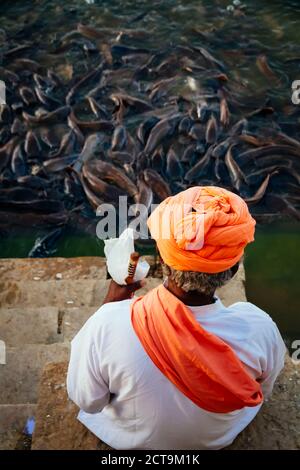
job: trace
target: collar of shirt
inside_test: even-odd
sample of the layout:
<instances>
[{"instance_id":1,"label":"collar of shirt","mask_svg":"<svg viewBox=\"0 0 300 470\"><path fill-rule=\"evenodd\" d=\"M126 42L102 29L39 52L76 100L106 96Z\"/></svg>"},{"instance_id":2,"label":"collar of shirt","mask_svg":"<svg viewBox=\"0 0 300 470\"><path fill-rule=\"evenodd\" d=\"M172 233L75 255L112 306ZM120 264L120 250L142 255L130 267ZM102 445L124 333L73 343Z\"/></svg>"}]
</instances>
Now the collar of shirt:
<instances>
[{"instance_id":1,"label":"collar of shirt","mask_svg":"<svg viewBox=\"0 0 300 470\"><path fill-rule=\"evenodd\" d=\"M200 320L205 317L209 316L210 317L214 316L218 314L222 311L224 311L225 308L223 304L220 299L216 296L214 297L215 301L215 302L210 304L198 306L191 306L187 305L187 306L192 312L196 318L196 319Z\"/></svg>"}]
</instances>

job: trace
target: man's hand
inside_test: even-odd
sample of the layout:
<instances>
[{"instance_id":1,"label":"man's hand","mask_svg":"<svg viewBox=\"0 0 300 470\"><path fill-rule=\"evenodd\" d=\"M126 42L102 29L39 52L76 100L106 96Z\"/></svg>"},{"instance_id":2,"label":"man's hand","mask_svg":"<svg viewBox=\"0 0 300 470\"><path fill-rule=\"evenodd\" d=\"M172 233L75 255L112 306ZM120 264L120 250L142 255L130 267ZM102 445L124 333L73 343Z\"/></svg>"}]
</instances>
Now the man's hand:
<instances>
[{"instance_id":1,"label":"man's hand","mask_svg":"<svg viewBox=\"0 0 300 470\"><path fill-rule=\"evenodd\" d=\"M111 302L119 301L128 299L132 298L136 290L140 289L142 287L146 284L146 282L143 278L143 280L131 284L125 285L121 285L117 284L114 280L111 280L105 299L104 298L103 304Z\"/></svg>"}]
</instances>

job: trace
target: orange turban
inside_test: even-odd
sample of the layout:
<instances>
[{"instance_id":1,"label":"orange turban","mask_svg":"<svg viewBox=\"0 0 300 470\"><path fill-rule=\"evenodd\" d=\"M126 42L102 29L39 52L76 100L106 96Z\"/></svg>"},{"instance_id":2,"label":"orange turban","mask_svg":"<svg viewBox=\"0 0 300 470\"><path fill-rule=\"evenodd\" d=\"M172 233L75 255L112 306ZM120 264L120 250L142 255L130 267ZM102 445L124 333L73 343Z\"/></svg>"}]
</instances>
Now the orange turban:
<instances>
[{"instance_id":1,"label":"orange turban","mask_svg":"<svg viewBox=\"0 0 300 470\"><path fill-rule=\"evenodd\" d=\"M255 221L250 214L246 203L237 195L225 189L212 186L202 187L198 186L189 189L166 199L153 211L148 220L148 225L151 235L155 239L162 258L165 263L176 270L215 273L225 271L235 265L243 255L245 246L254 240Z\"/></svg>"}]
</instances>

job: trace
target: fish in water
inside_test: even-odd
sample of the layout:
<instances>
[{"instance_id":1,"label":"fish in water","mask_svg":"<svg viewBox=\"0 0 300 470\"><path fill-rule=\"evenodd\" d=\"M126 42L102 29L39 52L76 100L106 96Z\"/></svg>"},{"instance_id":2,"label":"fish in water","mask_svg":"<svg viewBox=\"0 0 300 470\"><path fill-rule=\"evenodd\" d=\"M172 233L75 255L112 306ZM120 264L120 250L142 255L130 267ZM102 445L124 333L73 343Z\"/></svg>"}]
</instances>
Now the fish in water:
<instances>
[{"instance_id":1,"label":"fish in water","mask_svg":"<svg viewBox=\"0 0 300 470\"><path fill-rule=\"evenodd\" d=\"M186 174L185 173L184 179L191 184L201 178L201 176L206 176L208 170L211 163L211 159L213 150L213 147L211 146L204 156L190 168Z\"/></svg>"},{"instance_id":2,"label":"fish in water","mask_svg":"<svg viewBox=\"0 0 300 470\"><path fill-rule=\"evenodd\" d=\"M150 116L150 118L146 118L139 126L137 130L137 138L143 146L146 144L147 140L152 129L159 121L159 120L160 119L155 116Z\"/></svg>"},{"instance_id":3,"label":"fish in water","mask_svg":"<svg viewBox=\"0 0 300 470\"><path fill-rule=\"evenodd\" d=\"M109 97L116 103L117 106L123 106L125 110L125 113L128 108L132 110L136 113L140 113L148 111L150 111L153 109L152 105L151 105L145 101L128 95L117 93L119 94L113 94Z\"/></svg>"},{"instance_id":4,"label":"fish in water","mask_svg":"<svg viewBox=\"0 0 300 470\"><path fill-rule=\"evenodd\" d=\"M217 141L218 128L216 119L213 115L209 120L207 124L205 138L207 143L209 144L213 144Z\"/></svg>"},{"instance_id":5,"label":"fish in water","mask_svg":"<svg viewBox=\"0 0 300 470\"><path fill-rule=\"evenodd\" d=\"M78 161L78 155L76 154L72 154L74 155L70 155L63 157L52 158L43 162L43 167L46 171L54 173L59 172L65 169L70 167L75 161Z\"/></svg>"},{"instance_id":6,"label":"fish in water","mask_svg":"<svg viewBox=\"0 0 300 470\"><path fill-rule=\"evenodd\" d=\"M172 194L171 190L168 184L161 176L158 172L152 169L146 169L143 173L144 179L146 183L153 191L160 201L162 201L168 197Z\"/></svg>"},{"instance_id":7,"label":"fish in water","mask_svg":"<svg viewBox=\"0 0 300 470\"><path fill-rule=\"evenodd\" d=\"M153 152L163 140L170 136L174 133L176 126L180 120L180 116L174 116L176 117L171 117L160 120L152 129L149 135L146 145L143 152L147 155L151 155Z\"/></svg>"},{"instance_id":8,"label":"fish in water","mask_svg":"<svg viewBox=\"0 0 300 470\"><path fill-rule=\"evenodd\" d=\"M42 237L38 237L35 242L34 245L29 252L28 255L29 258L42 258L50 256L54 254L57 250L57 244L59 240L62 236L64 232L64 228L57 228Z\"/></svg>"},{"instance_id":9,"label":"fish in water","mask_svg":"<svg viewBox=\"0 0 300 470\"><path fill-rule=\"evenodd\" d=\"M24 120L26 124L33 126L53 124L65 119L71 111L71 108L68 106L62 106L51 112L46 112L38 116L34 116L27 113L27 112L23 111L22 115Z\"/></svg>"},{"instance_id":10,"label":"fish in water","mask_svg":"<svg viewBox=\"0 0 300 470\"><path fill-rule=\"evenodd\" d=\"M186 117L183 117L179 124L178 129L179 133L181 133L187 135L189 132L191 128L192 124L192 119L188 116L184 116ZM191 136L193 136L192 134Z\"/></svg>"},{"instance_id":11,"label":"fish in water","mask_svg":"<svg viewBox=\"0 0 300 470\"><path fill-rule=\"evenodd\" d=\"M248 198L244 198L248 205L249 204L256 204L261 201L265 194L270 181L271 176L272 176L278 172L276 171L275 170L272 174L268 174L260 186L257 190L254 195Z\"/></svg>"},{"instance_id":12,"label":"fish in water","mask_svg":"<svg viewBox=\"0 0 300 470\"><path fill-rule=\"evenodd\" d=\"M71 153L75 153L75 150L77 141L75 132L73 130L69 130L71 131L66 132L62 138L58 150L52 152L51 155L52 158L56 158L62 156L67 155Z\"/></svg>"},{"instance_id":13,"label":"fish in water","mask_svg":"<svg viewBox=\"0 0 300 470\"><path fill-rule=\"evenodd\" d=\"M89 103L91 109L97 118L103 120L107 120L109 119L109 115L107 110L106 110L104 106L100 105L92 96L87 96L87 99Z\"/></svg>"},{"instance_id":14,"label":"fish in water","mask_svg":"<svg viewBox=\"0 0 300 470\"><path fill-rule=\"evenodd\" d=\"M104 203L104 200L99 198L95 193L90 187L87 183L86 179L83 175L80 175L80 180L85 194L90 204L95 211Z\"/></svg>"},{"instance_id":15,"label":"fish in water","mask_svg":"<svg viewBox=\"0 0 300 470\"><path fill-rule=\"evenodd\" d=\"M171 147L168 152L166 158L166 173L170 179L171 180L181 180L184 172L183 169L182 165L176 153L172 147Z\"/></svg>"},{"instance_id":16,"label":"fish in water","mask_svg":"<svg viewBox=\"0 0 300 470\"><path fill-rule=\"evenodd\" d=\"M225 157L225 163L227 167L230 178L233 185L236 190L240 191L241 189L242 184L246 181L244 173L242 171L239 166L234 159L232 153L232 146L230 146L227 151Z\"/></svg>"},{"instance_id":17,"label":"fish in water","mask_svg":"<svg viewBox=\"0 0 300 470\"><path fill-rule=\"evenodd\" d=\"M223 97L220 102L220 121L223 126L226 127L229 125L230 121L230 114L227 102L225 98L226 97Z\"/></svg>"},{"instance_id":18,"label":"fish in water","mask_svg":"<svg viewBox=\"0 0 300 470\"><path fill-rule=\"evenodd\" d=\"M136 204L144 206L146 208L147 212L147 214L150 209L151 205L153 201L153 192L151 188L145 181L143 176L141 175L138 180L137 186L138 188L138 192L136 198ZM134 215L137 215L137 212L141 209L137 206Z\"/></svg>"},{"instance_id":19,"label":"fish in water","mask_svg":"<svg viewBox=\"0 0 300 470\"><path fill-rule=\"evenodd\" d=\"M268 62L266 55L262 54L260 55L259 55L256 62L257 66L260 71L266 78L270 80L277 81L278 83L279 79L278 77L275 73L271 68Z\"/></svg>"},{"instance_id":20,"label":"fish in water","mask_svg":"<svg viewBox=\"0 0 300 470\"><path fill-rule=\"evenodd\" d=\"M117 126L114 131L113 134L112 139L112 143L111 147L112 151L120 151L124 150L127 146L128 142L128 134L126 128L123 126Z\"/></svg>"},{"instance_id":21,"label":"fish in water","mask_svg":"<svg viewBox=\"0 0 300 470\"><path fill-rule=\"evenodd\" d=\"M266 195L265 199L266 201L266 205L274 210L274 209L280 213L284 213L298 221L300 221L300 211L291 204L286 197L270 192L270 193Z\"/></svg>"},{"instance_id":22,"label":"fish in water","mask_svg":"<svg viewBox=\"0 0 300 470\"><path fill-rule=\"evenodd\" d=\"M205 138L205 130L204 126L200 123L195 123L190 129L188 133L189 136L197 141L206 139Z\"/></svg>"},{"instance_id":23,"label":"fish in water","mask_svg":"<svg viewBox=\"0 0 300 470\"><path fill-rule=\"evenodd\" d=\"M78 119L75 115L74 111L72 110L71 110L69 119L82 131L93 131L91 132L100 131L113 131L114 127L114 125L109 121L101 120L93 121L95 120L89 121L83 121Z\"/></svg>"},{"instance_id":24,"label":"fish in water","mask_svg":"<svg viewBox=\"0 0 300 470\"><path fill-rule=\"evenodd\" d=\"M28 173L28 169L24 152L22 144L18 144L15 148L12 155L11 164L11 168L13 173L17 176L23 176L27 174Z\"/></svg>"},{"instance_id":25,"label":"fish in water","mask_svg":"<svg viewBox=\"0 0 300 470\"><path fill-rule=\"evenodd\" d=\"M29 130L26 135L25 139L24 148L26 153L28 157L39 157L41 153L41 145L35 133L31 130Z\"/></svg>"},{"instance_id":26,"label":"fish in water","mask_svg":"<svg viewBox=\"0 0 300 470\"><path fill-rule=\"evenodd\" d=\"M25 86L21 86L19 91L20 95L21 98L26 105L29 106L33 105L37 103L37 97L35 93L31 88Z\"/></svg>"},{"instance_id":27,"label":"fish in water","mask_svg":"<svg viewBox=\"0 0 300 470\"><path fill-rule=\"evenodd\" d=\"M72 87L68 93L65 100L67 105L72 105L74 101L74 98L79 89L84 86L87 82L100 76L103 68L101 63L101 65L94 69L89 72L85 75L74 85Z\"/></svg>"},{"instance_id":28,"label":"fish in water","mask_svg":"<svg viewBox=\"0 0 300 470\"><path fill-rule=\"evenodd\" d=\"M106 200L112 202L110 201L118 202L118 198L124 194L124 190L123 190L118 187L113 185L106 182L94 175L92 171L86 166L84 165L82 174L93 192L98 196Z\"/></svg>"},{"instance_id":29,"label":"fish in water","mask_svg":"<svg viewBox=\"0 0 300 470\"><path fill-rule=\"evenodd\" d=\"M279 91L285 72L277 73L278 57L274 63L273 50L243 35L242 46L237 49L240 39L234 29L225 27L220 31L199 32L191 31L192 36L200 37L203 44L199 47L185 41L161 43L154 41L148 31L129 27L151 11L147 9L124 22L127 27L98 28L81 23L62 33L60 28L50 42L46 32L41 47L27 37L29 29L5 32L5 46L3 50L0 77L7 84L7 104L0 107L0 196L4 223L10 219L15 224L50 225L60 227L70 221L73 228L76 220L93 219L97 207L106 200L117 206L120 195L128 196L128 204L143 202L149 210L152 201L158 202L175 193L193 185L217 184L240 194L258 214L273 201L275 213L282 215L275 198L267 197L276 191L285 198L283 213L296 218L300 172L300 135L295 123L300 116L296 106L293 110L265 88L255 90L240 78L239 71L233 66L229 71L225 60L227 56L237 56L246 68L253 66L253 57L257 57L256 67Z\"/></svg>"},{"instance_id":30,"label":"fish in water","mask_svg":"<svg viewBox=\"0 0 300 470\"><path fill-rule=\"evenodd\" d=\"M120 169L114 165L110 163L99 160L93 160L88 163L87 167L98 176L103 179L111 182L120 188L124 190L124 192L129 194L131 197L136 198L138 191L137 187L133 181Z\"/></svg>"},{"instance_id":31,"label":"fish in water","mask_svg":"<svg viewBox=\"0 0 300 470\"><path fill-rule=\"evenodd\" d=\"M85 141L82 151L79 155L77 160L73 166L74 170L78 172L81 170L83 164L87 163L90 160L98 157L103 150L104 140L103 135L99 133L94 133L89 135Z\"/></svg>"}]
</instances>

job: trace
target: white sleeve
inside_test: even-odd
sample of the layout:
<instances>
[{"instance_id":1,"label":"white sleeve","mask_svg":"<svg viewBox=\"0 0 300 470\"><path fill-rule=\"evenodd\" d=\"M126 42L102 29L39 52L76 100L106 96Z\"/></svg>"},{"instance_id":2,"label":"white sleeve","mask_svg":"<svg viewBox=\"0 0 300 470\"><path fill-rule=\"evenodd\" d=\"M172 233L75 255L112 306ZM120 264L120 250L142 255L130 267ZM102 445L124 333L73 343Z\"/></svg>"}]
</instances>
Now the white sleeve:
<instances>
[{"instance_id":1,"label":"white sleeve","mask_svg":"<svg viewBox=\"0 0 300 470\"><path fill-rule=\"evenodd\" d=\"M262 374L261 381L262 390L265 398L267 398L271 395L273 388L275 382L284 365L285 356L287 352L287 349L279 331L275 323L273 322L273 328L269 337L268 345L268 352L267 356L266 367Z\"/></svg>"},{"instance_id":2,"label":"white sleeve","mask_svg":"<svg viewBox=\"0 0 300 470\"><path fill-rule=\"evenodd\" d=\"M107 382L100 372L100 357L96 354L96 350L94 340L94 330L95 326L93 317L86 323L71 342L71 352L67 377L67 389L69 397L79 408L88 413L95 413L99 412L109 403L110 395L109 388Z\"/></svg>"}]
</instances>

